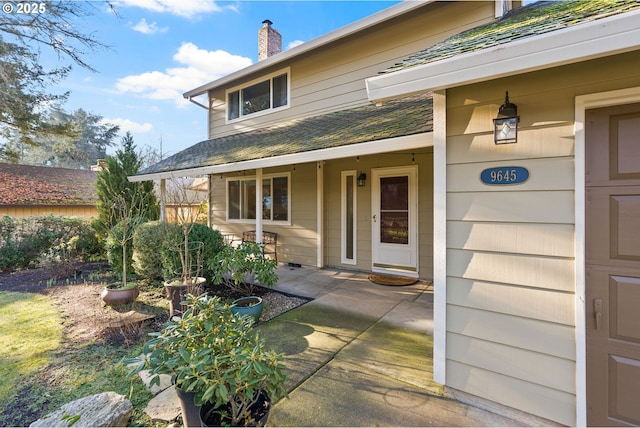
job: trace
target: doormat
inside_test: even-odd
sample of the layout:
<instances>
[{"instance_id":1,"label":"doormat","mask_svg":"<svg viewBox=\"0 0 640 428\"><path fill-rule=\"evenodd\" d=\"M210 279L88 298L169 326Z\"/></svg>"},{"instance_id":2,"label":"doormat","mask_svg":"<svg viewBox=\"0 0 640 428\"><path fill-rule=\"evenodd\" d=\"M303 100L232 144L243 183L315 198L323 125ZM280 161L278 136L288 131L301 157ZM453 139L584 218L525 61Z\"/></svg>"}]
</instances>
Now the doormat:
<instances>
[{"instance_id":1,"label":"doormat","mask_svg":"<svg viewBox=\"0 0 640 428\"><path fill-rule=\"evenodd\" d=\"M369 274L369 280L374 283L381 285L392 286L405 286L414 284L418 282L418 278L414 278L399 276L388 275L374 274Z\"/></svg>"}]
</instances>

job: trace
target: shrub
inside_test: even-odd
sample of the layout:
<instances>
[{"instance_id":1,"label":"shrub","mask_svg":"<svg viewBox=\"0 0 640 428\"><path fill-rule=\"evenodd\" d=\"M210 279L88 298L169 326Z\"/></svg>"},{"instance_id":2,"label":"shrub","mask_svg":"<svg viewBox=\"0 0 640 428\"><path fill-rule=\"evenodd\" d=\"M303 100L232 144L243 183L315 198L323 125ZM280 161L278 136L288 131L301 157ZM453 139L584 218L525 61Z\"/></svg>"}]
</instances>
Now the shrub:
<instances>
[{"instance_id":1,"label":"shrub","mask_svg":"<svg viewBox=\"0 0 640 428\"><path fill-rule=\"evenodd\" d=\"M208 267L208 261L214 258L219 251L224 247L224 239L219 231L211 228L206 225L196 223L192 225L189 235L190 248L194 251L202 242L202 250L201 259L205 263L201 263L199 275L209 279L213 274L212 270ZM180 259L180 248L182 248L182 238L181 226L179 226L180 234L175 241L167 242L162 252L162 258L164 270L164 278L168 280L180 276L182 269ZM193 270L194 274L196 270L194 266Z\"/></svg>"},{"instance_id":2,"label":"shrub","mask_svg":"<svg viewBox=\"0 0 640 428\"><path fill-rule=\"evenodd\" d=\"M133 268L138 275L151 280L163 277L162 253L169 246L175 245L181 238L181 228L175 224L158 221L152 221L139 225L136 229L133 236Z\"/></svg>"},{"instance_id":3,"label":"shrub","mask_svg":"<svg viewBox=\"0 0 640 428\"><path fill-rule=\"evenodd\" d=\"M0 270L24 268L45 263L54 263L58 260L68 264L74 262L78 259L89 260L94 259L101 253L93 230L87 221L79 218L47 215L20 219L14 219L5 215L0 223Z\"/></svg>"}]
</instances>

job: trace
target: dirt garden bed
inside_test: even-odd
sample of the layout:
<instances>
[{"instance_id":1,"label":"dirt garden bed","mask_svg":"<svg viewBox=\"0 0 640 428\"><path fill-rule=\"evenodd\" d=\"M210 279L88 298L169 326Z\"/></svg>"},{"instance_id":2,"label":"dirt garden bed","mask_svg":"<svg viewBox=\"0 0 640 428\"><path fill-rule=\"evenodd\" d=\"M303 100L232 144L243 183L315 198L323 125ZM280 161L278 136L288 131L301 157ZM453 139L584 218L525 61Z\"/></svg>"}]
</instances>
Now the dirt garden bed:
<instances>
[{"instance_id":1,"label":"dirt garden bed","mask_svg":"<svg viewBox=\"0 0 640 428\"><path fill-rule=\"evenodd\" d=\"M79 367L86 378L86 382L81 379L75 379L77 392L65 385L65 393L72 397L75 393L80 395L72 399L83 397L84 383L92 382L96 382L91 370L98 371L103 369L104 361L99 361L103 355L109 361L116 361L137 351L145 340L147 332L160 330L168 318L168 304L162 286L141 286L141 293L136 302L118 309L105 307L100 296L105 284L114 280L106 263L83 263L77 265L73 275L56 277L56 271L41 268L9 273L5 272L0 273L0 291L43 294L50 297L62 315L63 333L63 342L53 357L49 366L30 375L28 379L21 379L14 398L0 405L0 426L25 426L62 404L59 391L61 384L68 385L70 377L83 375L72 373L72 367ZM306 302L309 300L258 287L258 293L266 303L261 323ZM122 322L132 311L151 315L150 319L141 324L137 323L123 327ZM134 412L134 423L147 424L140 408ZM215 293L231 299L224 289L216 289ZM144 402L133 407L144 407Z\"/></svg>"}]
</instances>

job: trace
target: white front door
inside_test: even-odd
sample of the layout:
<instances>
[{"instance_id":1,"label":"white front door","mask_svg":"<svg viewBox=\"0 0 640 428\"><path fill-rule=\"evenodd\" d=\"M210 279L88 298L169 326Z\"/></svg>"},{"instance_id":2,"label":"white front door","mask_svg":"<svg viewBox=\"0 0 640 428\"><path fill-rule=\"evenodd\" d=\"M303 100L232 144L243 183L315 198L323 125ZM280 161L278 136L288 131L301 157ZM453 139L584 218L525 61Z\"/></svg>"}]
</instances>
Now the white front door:
<instances>
[{"instance_id":1,"label":"white front door","mask_svg":"<svg viewBox=\"0 0 640 428\"><path fill-rule=\"evenodd\" d=\"M418 209L418 169L416 165L410 166L372 169L372 271L377 272L395 274L418 277Z\"/></svg>"}]
</instances>

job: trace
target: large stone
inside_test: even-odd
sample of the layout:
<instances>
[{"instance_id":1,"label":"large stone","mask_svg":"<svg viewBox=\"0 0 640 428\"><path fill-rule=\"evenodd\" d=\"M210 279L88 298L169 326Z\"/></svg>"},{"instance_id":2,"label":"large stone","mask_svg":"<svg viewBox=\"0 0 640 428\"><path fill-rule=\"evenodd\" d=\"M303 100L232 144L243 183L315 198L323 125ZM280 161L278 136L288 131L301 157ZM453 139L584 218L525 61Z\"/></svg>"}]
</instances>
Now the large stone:
<instances>
[{"instance_id":1,"label":"large stone","mask_svg":"<svg viewBox=\"0 0 640 428\"><path fill-rule=\"evenodd\" d=\"M122 427L127 426L133 407L130 401L123 396L114 392L106 392L82 398L64 405L58 410L32 423L29 427Z\"/></svg>"},{"instance_id":2,"label":"large stone","mask_svg":"<svg viewBox=\"0 0 640 428\"><path fill-rule=\"evenodd\" d=\"M150 400L144 411L153 421L159 421L168 422L175 421L181 413L181 409L180 402L174 387L173 386L166 389Z\"/></svg>"}]
</instances>

